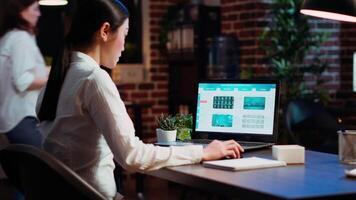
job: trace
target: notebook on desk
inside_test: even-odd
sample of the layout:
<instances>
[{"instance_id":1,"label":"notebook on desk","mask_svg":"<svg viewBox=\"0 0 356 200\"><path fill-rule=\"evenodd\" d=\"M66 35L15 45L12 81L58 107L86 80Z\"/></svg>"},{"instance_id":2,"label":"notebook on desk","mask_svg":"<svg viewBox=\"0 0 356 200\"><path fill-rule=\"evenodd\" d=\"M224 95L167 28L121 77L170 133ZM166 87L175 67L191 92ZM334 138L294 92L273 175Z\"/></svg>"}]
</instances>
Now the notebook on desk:
<instances>
[{"instance_id":1,"label":"notebook on desk","mask_svg":"<svg viewBox=\"0 0 356 200\"><path fill-rule=\"evenodd\" d=\"M209 161L204 161L203 164L204 167L227 170L232 171L248 170L265 168L280 167L286 166L286 163L283 161L274 160L256 157L248 157L250 158L232 159L221 160Z\"/></svg>"},{"instance_id":2,"label":"notebook on desk","mask_svg":"<svg viewBox=\"0 0 356 200\"><path fill-rule=\"evenodd\" d=\"M240 143L246 151L247 150L268 147L275 143L277 132L277 128L279 93L279 82L274 80L226 80L222 81L217 80L203 81L198 83L196 95L196 103L194 115L193 135L196 137L207 136L208 140L204 139L194 139L190 141L181 142L155 143L164 146L172 145L207 144L213 139L233 139Z\"/></svg>"}]
</instances>

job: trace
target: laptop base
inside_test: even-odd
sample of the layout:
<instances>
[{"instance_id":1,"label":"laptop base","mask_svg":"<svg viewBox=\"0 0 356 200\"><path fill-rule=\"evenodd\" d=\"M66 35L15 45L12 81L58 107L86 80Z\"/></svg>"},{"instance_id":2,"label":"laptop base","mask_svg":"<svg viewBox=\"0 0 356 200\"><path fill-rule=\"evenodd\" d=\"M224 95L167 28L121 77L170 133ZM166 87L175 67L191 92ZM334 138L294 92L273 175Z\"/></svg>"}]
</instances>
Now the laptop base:
<instances>
[{"instance_id":1,"label":"laptop base","mask_svg":"<svg viewBox=\"0 0 356 200\"><path fill-rule=\"evenodd\" d=\"M213 141L214 140L206 139L193 139L191 140L182 141L164 142L156 142L155 145L162 146L177 146L196 145L201 145L204 147L208 145L209 143ZM237 141L244 149L245 151L261 149L268 148L275 144L273 143L252 142L242 141Z\"/></svg>"}]
</instances>

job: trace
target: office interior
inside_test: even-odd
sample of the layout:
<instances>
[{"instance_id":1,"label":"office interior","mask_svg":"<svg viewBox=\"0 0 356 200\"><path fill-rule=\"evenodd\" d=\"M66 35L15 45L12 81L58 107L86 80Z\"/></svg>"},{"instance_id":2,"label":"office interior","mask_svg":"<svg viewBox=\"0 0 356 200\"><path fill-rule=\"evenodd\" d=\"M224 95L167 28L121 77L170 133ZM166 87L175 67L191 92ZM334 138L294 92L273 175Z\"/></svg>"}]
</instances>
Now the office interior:
<instances>
[{"instance_id":1,"label":"office interior","mask_svg":"<svg viewBox=\"0 0 356 200\"><path fill-rule=\"evenodd\" d=\"M154 143L156 139L157 117L162 114L194 114L196 101L196 85L199 80L232 80L247 79L251 80L276 79L280 81L280 96L277 115L278 131L277 144L299 144L307 150L331 154L338 159L338 130L356 130L356 23L319 18L303 15L299 12L302 0L121 0L130 9L130 28L126 42L125 51L115 69L108 71L118 90L134 123L137 136L146 143ZM235 198L162 179L149 175L123 171L121 175L122 193L126 199L249 199L248 195ZM37 42L49 68L63 41L63 27L65 22L62 17L67 5L62 6L41 6L41 15L38 26ZM0 181L0 199L13 199L14 188L2 173ZM275 5L284 1L286 7Z\"/></svg>"}]
</instances>

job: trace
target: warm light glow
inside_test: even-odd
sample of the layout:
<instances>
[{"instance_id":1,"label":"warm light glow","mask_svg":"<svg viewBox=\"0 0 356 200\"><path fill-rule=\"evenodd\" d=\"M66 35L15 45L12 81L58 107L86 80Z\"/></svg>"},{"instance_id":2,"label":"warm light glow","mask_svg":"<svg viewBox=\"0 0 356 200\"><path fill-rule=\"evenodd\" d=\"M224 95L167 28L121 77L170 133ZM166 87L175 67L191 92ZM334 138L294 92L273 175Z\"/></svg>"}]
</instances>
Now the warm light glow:
<instances>
[{"instance_id":1,"label":"warm light glow","mask_svg":"<svg viewBox=\"0 0 356 200\"><path fill-rule=\"evenodd\" d=\"M329 19L341 21L352 22L356 22L356 17L340 14L328 12L323 11L311 10L306 9L302 9L300 12L303 14L312 16L317 17Z\"/></svg>"},{"instance_id":2,"label":"warm light glow","mask_svg":"<svg viewBox=\"0 0 356 200\"><path fill-rule=\"evenodd\" d=\"M68 3L68 1L66 0L40 0L39 3L40 5L45 6L60 6L67 5Z\"/></svg>"}]
</instances>

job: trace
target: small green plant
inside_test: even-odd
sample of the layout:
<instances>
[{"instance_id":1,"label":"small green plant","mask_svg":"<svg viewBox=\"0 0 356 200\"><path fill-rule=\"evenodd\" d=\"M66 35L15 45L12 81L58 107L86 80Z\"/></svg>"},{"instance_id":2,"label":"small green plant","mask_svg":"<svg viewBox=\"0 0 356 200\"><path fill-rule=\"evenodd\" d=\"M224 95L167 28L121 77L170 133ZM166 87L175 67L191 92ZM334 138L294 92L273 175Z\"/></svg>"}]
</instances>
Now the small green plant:
<instances>
[{"instance_id":1,"label":"small green plant","mask_svg":"<svg viewBox=\"0 0 356 200\"><path fill-rule=\"evenodd\" d=\"M156 122L159 128L163 130L169 131L174 130L178 129L177 128L176 120L174 116L161 114L157 119L156 117Z\"/></svg>"},{"instance_id":2,"label":"small green plant","mask_svg":"<svg viewBox=\"0 0 356 200\"><path fill-rule=\"evenodd\" d=\"M177 139L182 141L191 139L191 132L193 125L193 116L190 114L185 114L187 115L181 114L177 114L175 117L177 128Z\"/></svg>"},{"instance_id":3,"label":"small green plant","mask_svg":"<svg viewBox=\"0 0 356 200\"><path fill-rule=\"evenodd\" d=\"M178 128L189 128L191 129L193 125L193 118L191 114L177 114L175 117L176 123Z\"/></svg>"}]
</instances>

